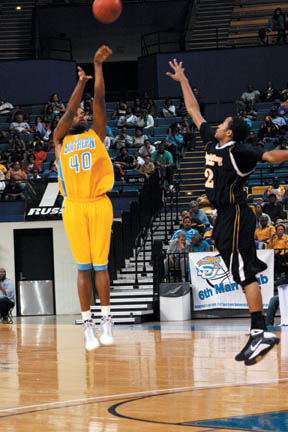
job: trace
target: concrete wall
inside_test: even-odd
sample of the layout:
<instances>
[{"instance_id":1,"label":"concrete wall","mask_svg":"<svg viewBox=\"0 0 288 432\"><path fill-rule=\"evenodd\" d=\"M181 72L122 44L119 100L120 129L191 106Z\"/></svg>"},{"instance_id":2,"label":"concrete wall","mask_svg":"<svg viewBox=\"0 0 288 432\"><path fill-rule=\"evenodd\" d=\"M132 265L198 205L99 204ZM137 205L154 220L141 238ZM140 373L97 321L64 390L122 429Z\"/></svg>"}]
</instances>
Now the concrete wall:
<instances>
[{"instance_id":1,"label":"concrete wall","mask_svg":"<svg viewBox=\"0 0 288 432\"><path fill-rule=\"evenodd\" d=\"M67 238L65 234L63 223L62 221L49 221L45 222L32 222L10 223L0 223L0 267L6 268L7 277L15 281L15 265L14 242L14 230L19 229L52 228L53 232L54 274L55 284L54 286L55 294L56 314L76 314L80 313L80 306L77 291L77 268L73 258Z\"/></svg>"}]
</instances>

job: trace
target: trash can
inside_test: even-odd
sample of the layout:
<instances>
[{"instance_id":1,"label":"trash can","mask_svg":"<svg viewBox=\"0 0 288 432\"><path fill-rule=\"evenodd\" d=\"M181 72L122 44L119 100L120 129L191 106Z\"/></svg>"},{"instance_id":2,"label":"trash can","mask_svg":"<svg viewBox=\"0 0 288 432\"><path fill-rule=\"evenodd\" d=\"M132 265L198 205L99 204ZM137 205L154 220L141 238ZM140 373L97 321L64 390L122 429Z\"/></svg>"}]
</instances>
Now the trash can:
<instances>
[{"instance_id":1,"label":"trash can","mask_svg":"<svg viewBox=\"0 0 288 432\"><path fill-rule=\"evenodd\" d=\"M189 282L185 283L177 282L179 283L160 283L160 321L183 321L191 319L191 291Z\"/></svg>"},{"instance_id":2,"label":"trash can","mask_svg":"<svg viewBox=\"0 0 288 432\"><path fill-rule=\"evenodd\" d=\"M19 281L19 299L20 313L22 316L31 315L54 315L54 304L53 281L51 280L40 280L36 281Z\"/></svg>"}]
</instances>

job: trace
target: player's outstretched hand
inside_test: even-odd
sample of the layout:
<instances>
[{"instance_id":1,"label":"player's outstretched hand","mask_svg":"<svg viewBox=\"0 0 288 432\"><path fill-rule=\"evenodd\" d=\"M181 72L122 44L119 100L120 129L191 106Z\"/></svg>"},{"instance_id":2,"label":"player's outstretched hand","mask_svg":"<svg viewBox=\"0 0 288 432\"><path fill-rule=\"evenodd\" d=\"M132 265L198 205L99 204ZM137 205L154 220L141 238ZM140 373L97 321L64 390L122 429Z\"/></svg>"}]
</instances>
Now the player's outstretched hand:
<instances>
[{"instance_id":1,"label":"player's outstretched hand","mask_svg":"<svg viewBox=\"0 0 288 432\"><path fill-rule=\"evenodd\" d=\"M87 76L83 69L79 66L76 68L78 69L78 73L79 79L80 81L84 81L85 83L90 79L92 79L92 76Z\"/></svg>"},{"instance_id":2,"label":"player's outstretched hand","mask_svg":"<svg viewBox=\"0 0 288 432\"><path fill-rule=\"evenodd\" d=\"M112 50L107 46L106 45L102 45L97 51L95 54L94 58L94 62L97 63L102 63L112 54Z\"/></svg>"},{"instance_id":3,"label":"player's outstretched hand","mask_svg":"<svg viewBox=\"0 0 288 432\"><path fill-rule=\"evenodd\" d=\"M180 81L185 78L184 69L182 66L183 63L181 62L178 63L176 59L174 57L173 61L169 61L169 64L172 69L173 69L174 73L174 74L170 72L166 72L166 75L176 81Z\"/></svg>"}]
</instances>

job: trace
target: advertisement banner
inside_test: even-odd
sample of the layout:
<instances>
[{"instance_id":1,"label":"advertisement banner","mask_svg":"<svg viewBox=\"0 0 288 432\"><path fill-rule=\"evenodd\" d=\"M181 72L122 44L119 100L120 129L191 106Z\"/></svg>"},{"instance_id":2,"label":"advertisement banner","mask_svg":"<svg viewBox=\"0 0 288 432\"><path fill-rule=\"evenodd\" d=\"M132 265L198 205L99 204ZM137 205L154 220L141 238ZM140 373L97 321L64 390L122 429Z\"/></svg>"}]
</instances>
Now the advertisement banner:
<instances>
[{"instance_id":1,"label":"advertisement banner","mask_svg":"<svg viewBox=\"0 0 288 432\"><path fill-rule=\"evenodd\" d=\"M200 253L190 253L189 258L194 306L194 311L198 311L203 310L219 308L232 309L247 309L248 307L245 296L240 285L235 283L218 252L202 252ZM256 276L261 287L264 308L268 308L269 300L274 294L274 250L257 250L257 257L267 264L268 268Z\"/></svg>"},{"instance_id":2,"label":"advertisement banner","mask_svg":"<svg viewBox=\"0 0 288 432\"><path fill-rule=\"evenodd\" d=\"M63 198L60 193L59 190L57 179L51 179L48 181L44 179L33 181L28 181L26 185L26 202L25 219L26 221L45 220L53 220L62 219L62 206Z\"/></svg>"}]
</instances>

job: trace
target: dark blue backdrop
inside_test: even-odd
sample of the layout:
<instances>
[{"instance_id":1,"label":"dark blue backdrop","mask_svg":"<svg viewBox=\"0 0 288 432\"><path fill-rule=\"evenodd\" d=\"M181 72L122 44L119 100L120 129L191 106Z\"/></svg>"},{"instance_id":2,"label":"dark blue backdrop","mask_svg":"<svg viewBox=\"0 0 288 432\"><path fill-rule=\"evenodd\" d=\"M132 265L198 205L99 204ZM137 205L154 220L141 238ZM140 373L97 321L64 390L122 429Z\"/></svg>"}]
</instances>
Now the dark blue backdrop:
<instances>
[{"instance_id":1,"label":"dark blue backdrop","mask_svg":"<svg viewBox=\"0 0 288 432\"><path fill-rule=\"evenodd\" d=\"M76 69L75 62L62 61L56 60L24 60L20 61L2 61L0 69L0 94L3 99L15 104L25 105L26 104L41 104L47 102L53 92L59 93L60 97L63 101L68 101L76 83Z\"/></svg>"},{"instance_id":2,"label":"dark blue backdrop","mask_svg":"<svg viewBox=\"0 0 288 432\"><path fill-rule=\"evenodd\" d=\"M163 98L167 96L172 96L176 97L181 95L181 90L179 84L174 82L164 74L170 69L168 61L175 57L184 62L185 71L192 85L197 86L202 94L206 99L227 101L237 99L246 88L248 83L253 83L257 88L262 89L268 80L272 80L276 88L283 88L288 80L287 69L288 71L288 50L286 46L270 46L268 47L218 50L164 54L159 54L145 58L141 58L138 63L139 71L139 87L142 92L146 89L150 89L155 92L152 97Z\"/></svg>"}]
</instances>

